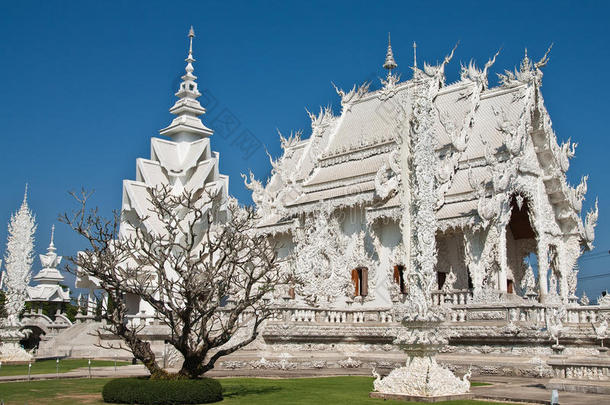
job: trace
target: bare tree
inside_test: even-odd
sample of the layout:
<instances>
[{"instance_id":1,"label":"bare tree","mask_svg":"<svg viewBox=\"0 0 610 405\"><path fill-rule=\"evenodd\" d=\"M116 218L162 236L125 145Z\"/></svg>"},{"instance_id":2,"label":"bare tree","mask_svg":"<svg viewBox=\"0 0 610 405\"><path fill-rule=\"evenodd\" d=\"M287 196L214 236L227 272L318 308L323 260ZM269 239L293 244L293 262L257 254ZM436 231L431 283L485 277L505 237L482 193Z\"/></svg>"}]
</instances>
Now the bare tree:
<instances>
[{"instance_id":1,"label":"bare tree","mask_svg":"<svg viewBox=\"0 0 610 405\"><path fill-rule=\"evenodd\" d=\"M102 311L106 329L123 340L135 357L143 362L153 377L171 378L158 364L149 342L144 339L140 327L129 322L126 295L133 294L152 307L159 321L168 327L167 341L185 358L177 377L196 378L213 368L218 359L247 345L257 337L261 323L272 314L272 304L268 297L281 279L275 247L266 236L255 231L256 215L252 207L242 207L232 198L225 200L208 188L195 193L187 191L175 196L168 185L149 189L148 215L122 219L116 211L111 219L103 219L96 209L88 210L87 203L90 193L72 194L80 206L73 213L62 215L60 219L88 241L88 248L70 259L72 270L96 279L112 305Z\"/></svg>"}]
</instances>

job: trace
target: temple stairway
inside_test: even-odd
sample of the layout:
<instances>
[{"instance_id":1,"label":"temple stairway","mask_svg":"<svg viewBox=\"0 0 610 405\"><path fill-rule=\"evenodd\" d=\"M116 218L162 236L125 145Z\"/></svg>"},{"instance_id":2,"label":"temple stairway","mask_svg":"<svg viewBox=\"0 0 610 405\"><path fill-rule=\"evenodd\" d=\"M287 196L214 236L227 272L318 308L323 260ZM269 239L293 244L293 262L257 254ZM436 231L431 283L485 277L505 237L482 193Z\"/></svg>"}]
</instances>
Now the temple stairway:
<instances>
[{"instance_id":1,"label":"temple stairway","mask_svg":"<svg viewBox=\"0 0 610 405\"><path fill-rule=\"evenodd\" d=\"M61 357L88 358L114 358L115 354L119 358L132 358L126 351L118 350L104 349L96 346L99 342L97 332L101 325L99 322L85 322L74 324L69 328L52 337L42 339L40 343L36 356L38 358Z\"/></svg>"}]
</instances>

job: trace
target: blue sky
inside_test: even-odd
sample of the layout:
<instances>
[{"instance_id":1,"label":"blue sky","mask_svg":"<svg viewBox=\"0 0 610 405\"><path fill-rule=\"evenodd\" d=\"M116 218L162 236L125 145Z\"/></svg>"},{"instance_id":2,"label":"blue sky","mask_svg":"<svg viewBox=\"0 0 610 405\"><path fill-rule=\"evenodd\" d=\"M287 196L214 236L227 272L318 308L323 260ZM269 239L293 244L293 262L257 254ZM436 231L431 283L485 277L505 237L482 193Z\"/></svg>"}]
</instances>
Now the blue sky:
<instances>
[{"instance_id":1,"label":"blue sky","mask_svg":"<svg viewBox=\"0 0 610 405\"><path fill-rule=\"evenodd\" d=\"M51 225L60 213L72 207L67 190L95 189L94 201L104 213L120 207L122 179L135 177L135 158L150 156L149 140L172 120L167 108L173 104L179 78L184 72L188 26L195 25L195 73L210 110L203 122L214 129L213 121L224 111L236 116L240 124L235 135L212 137L213 148L221 153L221 171L231 176L230 192L244 202L251 202L238 174L252 170L258 178L265 178L271 169L264 150L277 157L280 149L276 128L286 134L302 128L307 136L311 130L305 108L314 111L327 104L340 111L339 100L330 82L345 89L369 79L377 87L390 30L395 57L405 79L411 75L406 67L412 63L412 41L418 42L418 61L440 61L459 39L460 44L447 72L449 82L458 79L460 63L473 59L481 66L499 47L503 48L491 72L500 72L518 65L527 46L531 58L539 59L552 41L554 45L545 73L542 91L558 137L580 143L567 177L575 185L583 174L590 174L587 209L599 195L600 218L597 230L596 251L610 250L610 193L607 175L610 140L606 123L610 112L608 69L610 65L609 4L602 2L529 1L493 2L450 1L422 2L302 2L194 2L0 1L0 101L2 194L0 198L0 253L5 246L7 221L22 199L24 184L29 182L31 206L38 218L37 250L42 253L47 246ZM237 135L247 129L263 144L247 158L231 144ZM73 254L81 244L64 225L57 225L56 244L63 255ZM581 276L610 273L610 257L582 261ZM590 296L597 296L604 287L610 289L610 277L581 282Z\"/></svg>"}]
</instances>

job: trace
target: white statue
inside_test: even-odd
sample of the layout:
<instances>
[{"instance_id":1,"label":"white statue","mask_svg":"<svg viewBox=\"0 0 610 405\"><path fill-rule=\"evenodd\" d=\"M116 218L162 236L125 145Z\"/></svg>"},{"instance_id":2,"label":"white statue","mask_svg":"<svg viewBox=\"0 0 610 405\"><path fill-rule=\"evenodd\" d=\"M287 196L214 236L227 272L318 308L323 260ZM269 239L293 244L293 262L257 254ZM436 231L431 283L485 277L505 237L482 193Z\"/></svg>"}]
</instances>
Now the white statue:
<instances>
[{"instance_id":1,"label":"white statue","mask_svg":"<svg viewBox=\"0 0 610 405\"><path fill-rule=\"evenodd\" d=\"M547 329L552 339L555 339L555 344L551 347L556 351L560 352L563 350L563 346L559 345L559 336L565 329L563 322L564 318L565 320L566 311L565 307L561 306L561 307L552 309L552 314L547 317Z\"/></svg>"},{"instance_id":2,"label":"white statue","mask_svg":"<svg viewBox=\"0 0 610 405\"><path fill-rule=\"evenodd\" d=\"M585 306L589 305L589 301L590 303L588 296L585 294L587 293L583 291L583 293L580 300L581 305Z\"/></svg>"},{"instance_id":3,"label":"white statue","mask_svg":"<svg viewBox=\"0 0 610 405\"><path fill-rule=\"evenodd\" d=\"M607 336L608 323L606 319L605 319L598 325L592 324L593 327L595 331L597 339L601 341L601 347L604 347L604 340Z\"/></svg>"},{"instance_id":4,"label":"white statue","mask_svg":"<svg viewBox=\"0 0 610 405\"><path fill-rule=\"evenodd\" d=\"M447 274L446 279L441 290L441 291L445 292L449 292L453 290L454 290L456 281L457 281L457 278L453 270L453 268L451 268L449 273Z\"/></svg>"}]
</instances>

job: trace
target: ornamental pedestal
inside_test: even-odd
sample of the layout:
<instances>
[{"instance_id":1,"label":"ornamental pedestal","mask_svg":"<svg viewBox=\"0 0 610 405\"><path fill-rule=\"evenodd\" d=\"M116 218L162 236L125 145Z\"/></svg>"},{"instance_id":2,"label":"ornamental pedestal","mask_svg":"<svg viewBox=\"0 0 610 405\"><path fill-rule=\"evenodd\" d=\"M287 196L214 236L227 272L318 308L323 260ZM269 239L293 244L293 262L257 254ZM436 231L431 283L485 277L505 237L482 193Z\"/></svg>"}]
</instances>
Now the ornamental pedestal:
<instances>
[{"instance_id":1,"label":"ornamental pedestal","mask_svg":"<svg viewBox=\"0 0 610 405\"><path fill-rule=\"evenodd\" d=\"M440 319L435 318L428 320L420 320L416 319L403 321L403 327L398 332L394 343L407 353L408 357L405 366L392 370L387 377L382 378L373 370L375 376L374 389L370 396L374 398L395 399L409 401L432 402L472 398L474 394L469 394L470 384L469 380L470 372L461 379L457 377L447 368L436 362L436 355L442 346L447 345L447 339L440 330Z\"/></svg>"},{"instance_id":2,"label":"ornamental pedestal","mask_svg":"<svg viewBox=\"0 0 610 405\"><path fill-rule=\"evenodd\" d=\"M31 332L30 330L23 331L19 330L19 325L0 326L0 360L2 363L23 362L30 362L33 358L32 354L28 352L21 347L20 341L27 338Z\"/></svg>"}]
</instances>

